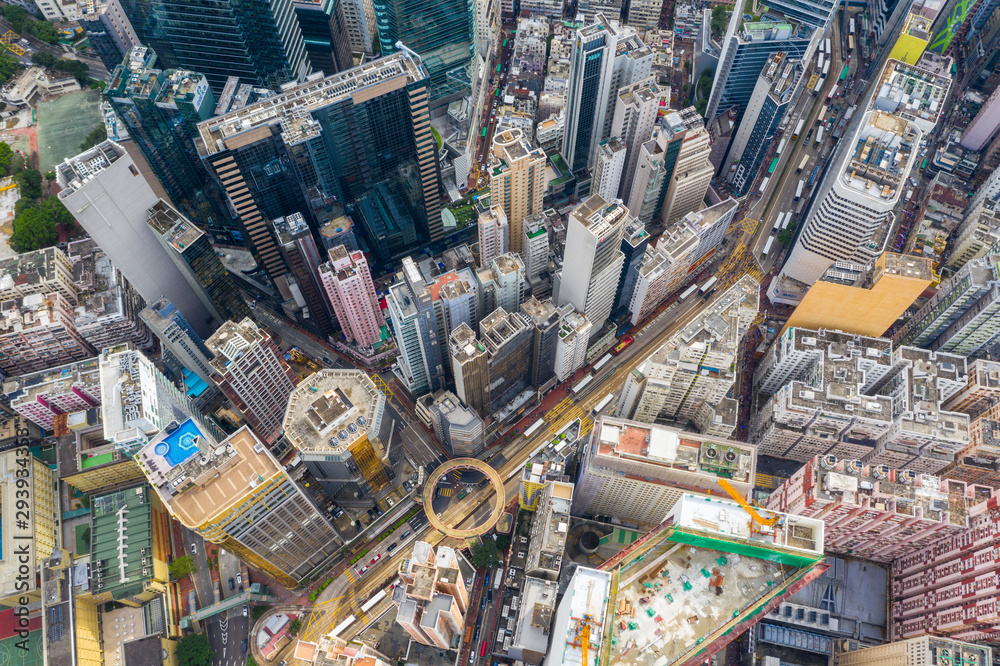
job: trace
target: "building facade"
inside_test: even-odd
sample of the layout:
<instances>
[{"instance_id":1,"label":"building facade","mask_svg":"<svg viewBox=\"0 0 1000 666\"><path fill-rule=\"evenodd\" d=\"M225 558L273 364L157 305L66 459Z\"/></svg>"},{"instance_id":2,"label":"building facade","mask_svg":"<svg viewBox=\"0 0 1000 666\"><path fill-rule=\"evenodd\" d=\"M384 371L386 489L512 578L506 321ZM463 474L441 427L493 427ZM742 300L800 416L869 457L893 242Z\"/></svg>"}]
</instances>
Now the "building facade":
<instances>
[{"instance_id":1,"label":"building facade","mask_svg":"<svg viewBox=\"0 0 1000 666\"><path fill-rule=\"evenodd\" d=\"M361 251L349 251L342 245L328 250L329 261L319 267L319 274L328 300L340 324L342 333L348 342L354 342L363 347L371 347L381 339L381 329L385 324L367 262Z\"/></svg>"}]
</instances>

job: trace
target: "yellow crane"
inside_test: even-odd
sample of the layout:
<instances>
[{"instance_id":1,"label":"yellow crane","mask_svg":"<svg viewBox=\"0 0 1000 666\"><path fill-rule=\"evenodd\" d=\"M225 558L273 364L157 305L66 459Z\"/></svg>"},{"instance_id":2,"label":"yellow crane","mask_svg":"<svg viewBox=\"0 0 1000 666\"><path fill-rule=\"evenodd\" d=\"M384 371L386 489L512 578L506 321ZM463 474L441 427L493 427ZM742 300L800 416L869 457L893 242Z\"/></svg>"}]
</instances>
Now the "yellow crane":
<instances>
[{"instance_id":1,"label":"yellow crane","mask_svg":"<svg viewBox=\"0 0 1000 666\"><path fill-rule=\"evenodd\" d=\"M719 478L718 483L738 504L752 516L757 523L763 526L772 526L779 521L779 516L776 514L767 519L763 518L740 494L725 478Z\"/></svg>"},{"instance_id":2,"label":"yellow crane","mask_svg":"<svg viewBox=\"0 0 1000 666\"><path fill-rule=\"evenodd\" d=\"M581 648L582 652L582 664L586 666L588 662L588 654L590 635L590 624L585 622L581 634L582 644Z\"/></svg>"}]
</instances>

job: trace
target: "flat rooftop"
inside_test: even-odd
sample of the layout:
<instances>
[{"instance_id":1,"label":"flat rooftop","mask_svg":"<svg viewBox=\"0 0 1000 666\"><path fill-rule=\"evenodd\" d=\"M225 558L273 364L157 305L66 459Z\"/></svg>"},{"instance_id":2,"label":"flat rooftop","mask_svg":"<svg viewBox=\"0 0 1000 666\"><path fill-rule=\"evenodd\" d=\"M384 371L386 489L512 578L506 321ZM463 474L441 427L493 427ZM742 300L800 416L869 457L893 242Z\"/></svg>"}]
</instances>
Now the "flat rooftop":
<instances>
[{"instance_id":1,"label":"flat rooftop","mask_svg":"<svg viewBox=\"0 0 1000 666\"><path fill-rule=\"evenodd\" d=\"M284 422L285 434L291 444L299 451L316 453L321 452L340 453L347 450L349 446L362 437L373 437L385 406L385 397L366 374L357 370L342 370L324 369L309 376L298 385L290 396Z\"/></svg>"},{"instance_id":2,"label":"flat rooftop","mask_svg":"<svg viewBox=\"0 0 1000 666\"><path fill-rule=\"evenodd\" d=\"M148 210L148 224L175 249L182 253L205 234L200 229L168 203L161 199Z\"/></svg>"},{"instance_id":3,"label":"flat rooftop","mask_svg":"<svg viewBox=\"0 0 1000 666\"><path fill-rule=\"evenodd\" d=\"M862 126L854 138L854 149L849 155L841 176L843 184L858 195L878 200L881 205L896 202L900 198L903 181L909 172L923 133L914 123L899 115L878 110L867 112Z\"/></svg>"},{"instance_id":4,"label":"flat rooftop","mask_svg":"<svg viewBox=\"0 0 1000 666\"><path fill-rule=\"evenodd\" d=\"M75 191L79 189L91 179L108 168L125 153L125 149L110 141L106 141L91 149L66 160L56 167L57 180L62 190L67 190Z\"/></svg>"},{"instance_id":5,"label":"flat rooftop","mask_svg":"<svg viewBox=\"0 0 1000 666\"><path fill-rule=\"evenodd\" d=\"M620 201L607 202L604 198L596 194L592 194L569 214L575 218L583 227L599 238L616 226L632 219L627 209Z\"/></svg>"},{"instance_id":6,"label":"flat rooftop","mask_svg":"<svg viewBox=\"0 0 1000 666\"><path fill-rule=\"evenodd\" d=\"M908 64L894 59L889 59L883 69L872 104L875 109L922 121L924 131L930 131L936 123L951 85L950 77L942 76L921 67Z\"/></svg>"},{"instance_id":7,"label":"flat rooftop","mask_svg":"<svg viewBox=\"0 0 1000 666\"><path fill-rule=\"evenodd\" d=\"M91 496L91 567L94 573L93 585L95 595L110 591L115 599L126 598L143 591L143 581L150 579L153 571L152 560L152 508L148 484L143 484L118 491Z\"/></svg>"}]
</instances>

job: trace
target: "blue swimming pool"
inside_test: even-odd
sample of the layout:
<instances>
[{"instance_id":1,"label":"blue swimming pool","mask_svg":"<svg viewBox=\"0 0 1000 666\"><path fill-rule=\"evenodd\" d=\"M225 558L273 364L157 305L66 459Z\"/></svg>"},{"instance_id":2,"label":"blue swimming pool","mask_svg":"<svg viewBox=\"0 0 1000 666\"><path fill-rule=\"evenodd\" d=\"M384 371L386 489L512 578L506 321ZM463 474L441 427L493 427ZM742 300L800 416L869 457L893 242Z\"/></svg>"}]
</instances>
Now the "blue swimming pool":
<instances>
[{"instance_id":1,"label":"blue swimming pool","mask_svg":"<svg viewBox=\"0 0 1000 666\"><path fill-rule=\"evenodd\" d=\"M164 457L173 466L178 465L199 452L194 439L202 434L194 422L189 419L182 424L178 429L164 438L154 449L155 453Z\"/></svg>"}]
</instances>

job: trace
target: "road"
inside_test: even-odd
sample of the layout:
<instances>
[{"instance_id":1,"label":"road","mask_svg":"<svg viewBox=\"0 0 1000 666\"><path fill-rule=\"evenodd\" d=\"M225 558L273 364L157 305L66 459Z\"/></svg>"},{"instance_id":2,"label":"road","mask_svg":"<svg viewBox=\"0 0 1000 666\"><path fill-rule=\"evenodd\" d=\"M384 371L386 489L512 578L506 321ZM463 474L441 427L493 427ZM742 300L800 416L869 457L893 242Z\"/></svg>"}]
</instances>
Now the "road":
<instances>
[{"instance_id":1,"label":"road","mask_svg":"<svg viewBox=\"0 0 1000 666\"><path fill-rule=\"evenodd\" d=\"M23 38L27 39L32 49L48 52L58 58L68 55L87 64L89 68L89 76L96 79L107 80L111 76L101 60L82 54L69 52L65 49L59 46L49 44L41 41L30 35L19 35ZM5 20L0 19L0 33L5 32L9 30L13 31L13 26ZM21 58L21 61L30 62L30 58Z\"/></svg>"}]
</instances>

